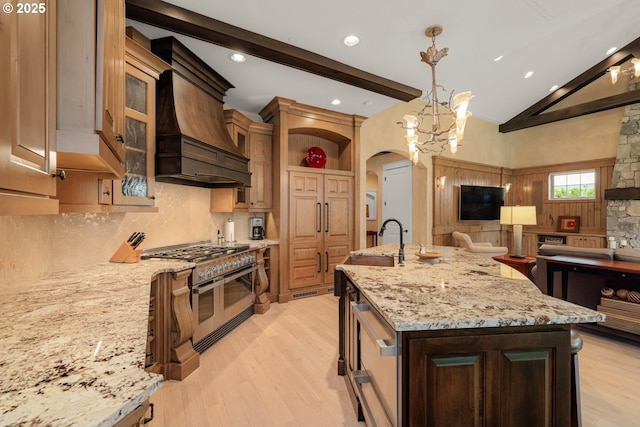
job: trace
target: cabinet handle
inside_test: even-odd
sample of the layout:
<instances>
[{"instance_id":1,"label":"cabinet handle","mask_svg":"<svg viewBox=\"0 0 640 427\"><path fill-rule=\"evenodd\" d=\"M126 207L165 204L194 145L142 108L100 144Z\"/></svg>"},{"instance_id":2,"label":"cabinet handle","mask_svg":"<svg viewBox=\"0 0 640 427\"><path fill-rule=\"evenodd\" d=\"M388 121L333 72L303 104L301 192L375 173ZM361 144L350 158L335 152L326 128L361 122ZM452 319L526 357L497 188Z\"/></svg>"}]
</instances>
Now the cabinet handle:
<instances>
[{"instance_id":1,"label":"cabinet handle","mask_svg":"<svg viewBox=\"0 0 640 427\"><path fill-rule=\"evenodd\" d=\"M149 197L151 200L155 200L157 198L155 197L157 196L153 195Z\"/></svg>"},{"instance_id":2,"label":"cabinet handle","mask_svg":"<svg viewBox=\"0 0 640 427\"><path fill-rule=\"evenodd\" d=\"M329 203L325 203L326 211L326 233L329 233Z\"/></svg>"},{"instance_id":3,"label":"cabinet handle","mask_svg":"<svg viewBox=\"0 0 640 427\"><path fill-rule=\"evenodd\" d=\"M103 195L110 195L110 191L109 190L105 190L104 192L103 190Z\"/></svg>"},{"instance_id":4,"label":"cabinet handle","mask_svg":"<svg viewBox=\"0 0 640 427\"><path fill-rule=\"evenodd\" d=\"M329 270L329 257L328 252L325 252L326 258L326 267L325 272L328 272Z\"/></svg>"},{"instance_id":5,"label":"cabinet handle","mask_svg":"<svg viewBox=\"0 0 640 427\"><path fill-rule=\"evenodd\" d=\"M52 173L51 176L53 178L58 178L62 181L64 181L66 178L66 172L63 170L62 170L58 173Z\"/></svg>"},{"instance_id":6,"label":"cabinet handle","mask_svg":"<svg viewBox=\"0 0 640 427\"><path fill-rule=\"evenodd\" d=\"M317 273L321 273L321 253L319 252L317 252L318 260L318 268Z\"/></svg>"},{"instance_id":7,"label":"cabinet handle","mask_svg":"<svg viewBox=\"0 0 640 427\"><path fill-rule=\"evenodd\" d=\"M367 311L371 311L371 305L354 301L350 303L358 322L363 328L369 336L379 347L379 353L381 357L397 356L397 345L387 345L383 338L378 337L374 328L369 322L361 313Z\"/></svg>"},{"instance_id":8,"label":"cabinet handle","mask_svg":"<svg viewBox=\"0 0 640 427\"><path fill-rule=\"evenodd\" d=\"M319 201L317 204L318 210L318 223L317 232L321 232L322 230L322 205Z\"/></svg>"},{"instance_id":9,"label":"cabinet handle","mask_svg":"<svg viewBox=\"0 0 640 427\"><path fill-rule=\"evenodd\" d=\"M124 143L124 139L122 135L121 134L117 134L115 137L116 141L123 143Z\"/></svg>"}]
</instances>

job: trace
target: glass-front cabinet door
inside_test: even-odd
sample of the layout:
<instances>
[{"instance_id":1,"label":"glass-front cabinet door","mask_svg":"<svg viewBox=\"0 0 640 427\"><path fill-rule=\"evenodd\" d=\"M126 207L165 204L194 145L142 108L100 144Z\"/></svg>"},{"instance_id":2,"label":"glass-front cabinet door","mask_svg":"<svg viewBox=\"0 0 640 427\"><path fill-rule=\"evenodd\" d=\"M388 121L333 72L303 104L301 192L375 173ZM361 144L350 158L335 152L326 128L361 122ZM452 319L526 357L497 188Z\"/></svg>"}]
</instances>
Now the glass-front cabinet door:
<instances>
[{"instance_id":1,"label":"glass-front cabinet door","mask_svg":"<svg viewBox=\"0 0 640 427\"><path fill-rule=\"evenodd\" d=\"M154 206L154 166L155 144L155 97L151 96L150 90L155 92L155 79L147 74L127 63L125 73L125 133L124 137L125 157L125 176L123 180L113 180L113 205L131 205Z\"/></svg>"},{"instance_id":2,"label":"glass-front cabinet door","mask_svg":"<svg viewBox=\"0 0 640 427\"><path fill-rule=\"evenodd\" d=\"M125 43L125 80L124 143L125 159L124 163L125 175L122 180L102 181L100 188L100 203L113 205L113 209L128 211L137 210L155 210L154 186L155 182L156 90L156 81L162 72L171 69L169 65L150 52L146 47L127 37Z\"/></svg>"}]
</instances>

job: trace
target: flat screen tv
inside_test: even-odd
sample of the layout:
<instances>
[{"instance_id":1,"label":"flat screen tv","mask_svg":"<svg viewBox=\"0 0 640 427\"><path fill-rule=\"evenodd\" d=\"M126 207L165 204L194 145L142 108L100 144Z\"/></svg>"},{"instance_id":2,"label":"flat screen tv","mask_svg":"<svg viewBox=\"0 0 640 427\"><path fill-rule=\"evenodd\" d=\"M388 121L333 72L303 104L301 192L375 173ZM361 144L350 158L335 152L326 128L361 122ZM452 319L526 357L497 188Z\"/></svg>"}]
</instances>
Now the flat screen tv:
<instances>
[{"instance_id":1,"label":"flat screen tv","mask_svg":"<svg viewBox=\"0 0 640 427\"><path fill-rule=\"evenodd\" d=\"M500 207L504 205L504 188L500 187L461 185L460 190L459 217L459 221L500 220Z\"/></svg>"}]
</instances>

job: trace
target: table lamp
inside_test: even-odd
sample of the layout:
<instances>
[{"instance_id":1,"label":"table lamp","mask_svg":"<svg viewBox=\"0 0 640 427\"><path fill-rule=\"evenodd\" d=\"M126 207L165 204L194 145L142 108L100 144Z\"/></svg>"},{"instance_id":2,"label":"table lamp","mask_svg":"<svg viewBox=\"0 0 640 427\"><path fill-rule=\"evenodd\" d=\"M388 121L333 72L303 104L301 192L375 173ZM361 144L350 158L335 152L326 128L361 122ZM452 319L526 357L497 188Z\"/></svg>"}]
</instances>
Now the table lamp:
<instances>
[{"instance_id":1,"label":"table lamp","mask_svg":"<svg viewBox=\"0 0 640 427\"><path fill-rule=\"evenodd\" d=\"M513 225L513 233L515 253L510 256L517 258L526 258L522 253L522 229L523 225L536 225L536 206L502 206L500 212L500 224Z\"/></svg>"}]
</instances>

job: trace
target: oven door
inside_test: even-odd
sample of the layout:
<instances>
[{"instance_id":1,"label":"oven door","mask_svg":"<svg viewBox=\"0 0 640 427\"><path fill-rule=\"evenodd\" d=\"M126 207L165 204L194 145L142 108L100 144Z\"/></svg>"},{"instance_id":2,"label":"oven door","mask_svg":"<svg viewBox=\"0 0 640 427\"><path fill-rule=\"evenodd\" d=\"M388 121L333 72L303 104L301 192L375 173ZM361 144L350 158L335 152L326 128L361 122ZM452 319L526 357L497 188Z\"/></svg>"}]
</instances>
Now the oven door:
<instances>
[{"instance_id":1,"label":"oven door","mask_svg":"<svg viewBox=\"0 0 640 427\"><path fill-rule=\"evenodd\" d=\"M223 292L224 280L221 278L192 286L191 292L192 298L192 310L197 321L197 325L193 335L193 342L195 343L206 337L207 335L216 330L224 323Z\"/></svg>"},{"instance_id":2,"label":"oven door","mask_svg":"<svg viewBox=\"0 0 640 427\"><path fill-rule=\"evenodd\" d=\"M227 322L253 305L255 301L254 285L255 277L257 269L257 265L252 265L224 277L224 314L225 322Z\"/></svg>"}]
</instances>

